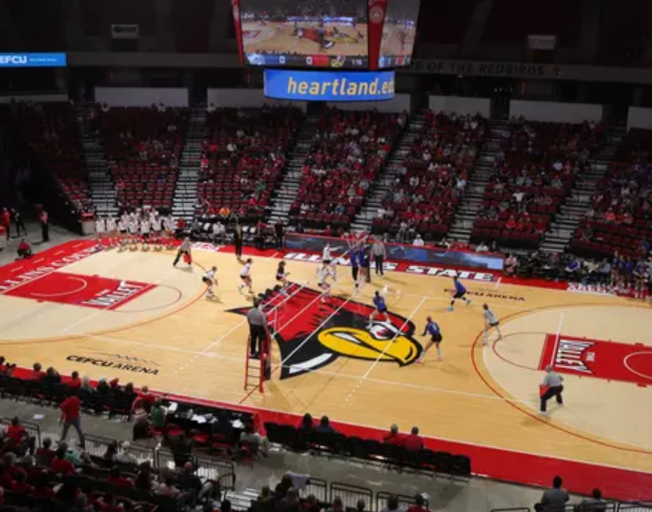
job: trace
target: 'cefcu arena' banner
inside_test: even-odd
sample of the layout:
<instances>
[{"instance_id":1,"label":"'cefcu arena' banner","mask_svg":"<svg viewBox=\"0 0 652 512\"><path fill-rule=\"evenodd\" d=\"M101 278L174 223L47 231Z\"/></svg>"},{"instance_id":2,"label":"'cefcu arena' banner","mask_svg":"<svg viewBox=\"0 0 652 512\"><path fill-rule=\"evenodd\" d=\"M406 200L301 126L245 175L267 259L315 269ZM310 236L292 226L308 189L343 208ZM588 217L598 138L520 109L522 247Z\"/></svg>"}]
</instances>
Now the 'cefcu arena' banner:
<instances>
[{"instance_id":1,"label":"'cefcu arena' banner","mask_svg":"<svg viewBox=\"0 0 652 512\"><path fill-rule=\"evenodd\" d=\"M305 101L347 102L376 101L391 100L394 96L395 71L350 71L308 71L265 69L264 76L264 93L266 97L275 99Z\"/></svg>"}]
</instances>

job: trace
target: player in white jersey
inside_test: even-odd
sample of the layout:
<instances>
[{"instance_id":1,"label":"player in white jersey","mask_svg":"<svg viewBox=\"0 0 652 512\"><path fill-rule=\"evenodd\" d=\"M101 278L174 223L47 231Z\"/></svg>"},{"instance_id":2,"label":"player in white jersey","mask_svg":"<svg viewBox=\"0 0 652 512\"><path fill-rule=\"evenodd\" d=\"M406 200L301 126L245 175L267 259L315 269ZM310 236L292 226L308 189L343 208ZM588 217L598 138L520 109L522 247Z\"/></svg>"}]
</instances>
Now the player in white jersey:
<instances>
[{"instance_id":1,"label":"player in white jersey","mask_svg":"<svg viewBox=\"0 0 652 512\"><path fill-rule=\"evenodd\" d=\"M331 289L332 286L329 282L329 278L333 276L333 271L331 265L323 263L321 267L319 268L317 273L318 281L318 285L323 291L321 301L324 302L330 297Z\"/></svg>"},{"instance_id":2,"label":"player in white jersey","mask_svg":"<svg viewBox=\"0 0 652 512\"><path fill-rule=\"evenodd\" d=\"M253 262L251 258L248 258L242 268L240 272L240 277L242 281L242 284L238 286L238 291L242 292L245 287L248 287L249 293L253 295L252 280L250 273L251 271L251 267Z\"/></svg>"},{"instance_id":3,"label":"player in white jersey","mask_svg":"<svg viewBox=\"0 0 652 512\"><path fill-rule=\"evenodd\" d=\"M155 250L160 251L163 247L161 237L162 223L162 219L158 212L154 212L154 214L150 218L151 229L150 240L154 246Z\"/></svg>"},{"instance_id":4,"label":"player in white jersey","mask_svg":"<svg viewBox=\"0 0 652 512\"><path fill-rule=\"evenodd\" d=\"M214 296L213 287L218 284L216 276L217 268L218 267L214 266L207 272L206 272L202 278L203 283L207 285L207 289L206 298L213 298Z\"/></svg>"},{"instance_id":5,"label":"player in white jersey","mask_svg":"<svg viewBox=\"0 0 652 512\"><path fill-rule=\"evenodd\" d=\"M498 336L498 340L502 339L502 334L499 325L499 320L487 304L483 304L483 314L485 326L484 327L484 345L487 345L489 342L489 331L493 328L497 330Z\"/></svg>"},{"instance_id":6,"label":"player in white jersey","mask_svg":"<svg viewBox=\"0 0 652 512\"><path fill-rule=\"evenodd\" d=\"M281 283L281 288L279 292L287 296L288 278L290 274L286 269L286 262L284 261L279 262L276 274L276 280Z\"/></svg>"},{"instance_id":7,"label":"player in white jersey","mask_svg":"<svg viewBox=\"0 0 652 512\"><path fill-rule=\"evenodd\" d=\"M128 225L127 217L124 215L119 218L118 223L118 243L121 251L125 248L127 235Z\"/></svg>"},{"instance_id":8,"label":"player in white jersey","mask_svg":"<svg viewBox=\"0 0 652 512\"><path fill-rule=\"evenodd\" d=\"M145 218L141 218L140 225L140 231L142 246L142 250L149 250L150 227L150 223L148 218L144 217Z\"/></svg>"},{"instance_id":9,"label":"player in white jersey","mask_svg":"<svg viewBox=\"0 0 652 512\"><path fill-rule=\"evenodd\" d=\"M118 237L117 228L117 222L115 217L109 216L106 220L106 228L108 233L109 239L109 243L110 247L117 245L117 235Z\"/></svg>"},{"instance_id":10,"label":"player in white jersey","mask_svg":"<svg viewBox=\"0 0 652 512\"><path fill-rule=\"evenodd\" d=\"M337 282L337 269L338 259L336 255L333 259L333 253L337 251L337 247L336 249L331 248L330 244L327 242L323 249L322 256L322 261L331 267L331 275L334 281Z\"/></svg>"},{"instance_id":11,"label":"player in white jersey","mask_svg":"<svg viewBox=\"0 0 652 512\"><path fill-rule=\"evenodd\" d=\"M168 214L163 220L163 225L165 232L165 245L167 249L172 249L174 245L174 241L175 223L172 215Z\"/></svg>"},{"instance_id":12,"label":"player in white jersey","mask_svg":"<svg viewBox=\"0 0 652 512\"><path fill-rule=\"evenodd\" d=\"M106 224L104 218L98 216L95 221L95 228L96 236L98 244L98 248L103 248L103 240L106 234Z\"/></svg>"},{"instance_id":13,"label":"player in white jersey","mask_svg":"<svg viewBox=\"0 0 652 512\"><path fill-rule=\"evenodd\" d=\"M137 249L138 238L139 228L139 224L137 219L135 216L131 216L128 223L128 229L129 237L128 242L132 251Z\"/></svg>"}]
</instances>

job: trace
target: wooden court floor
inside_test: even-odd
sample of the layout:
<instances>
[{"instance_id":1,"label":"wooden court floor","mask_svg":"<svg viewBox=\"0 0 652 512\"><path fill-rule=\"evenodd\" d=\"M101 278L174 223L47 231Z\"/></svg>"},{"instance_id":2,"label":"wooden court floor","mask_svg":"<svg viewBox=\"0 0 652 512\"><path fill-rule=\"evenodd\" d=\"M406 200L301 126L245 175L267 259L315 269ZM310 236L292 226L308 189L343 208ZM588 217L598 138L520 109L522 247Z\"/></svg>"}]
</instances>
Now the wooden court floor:
<instances>
[{"instance_id":1,"label":"wooden court floor","mask_svg":"<svg viewBox=\"0 0 652 512\"><path fill-rule=\"evenodd\" d=\"M111 250L90 255L42 277L9 291L0 291L0 339L2 356L27 368L36 361L67 374L75 370L94 379L119 376L121 382L194 397L300 414L306 412L364 426L386 428L395 421L404 431L416 424L425 436L652 472L651 390L639 381L652 378L647 372L652 315L649 304L621 298L489 282L465 281L474 301L469 307L459 303L453 313L446 311L451 279L391 272L354 293L349 268L340 267L334 291L338 297L323 305L315 284L317 264L293 261L287 263L297 294L270 313L278 333L273 349L273 378L263 394L243 390L247 329L243 314L252 301L237 290L240 266L231 252L195 252L193 268L172 267L174 252L119 252ZM565 408L551 403L548 418L537 415L538 385L544 376L539 367L546 355L546 340L562 338L601 340L603 378L566 374ZM115 282L139 291L125 303L66 303L68 296L86 293L94 286L102 293ZM426 316L432 315L443 329L443 362L431 351L422 365L414 361L428 338L421 336ZM366 329L372 294L386 286L393 327ZM255 257L252 272L256 293L273 288L278 258ZM487 302L502 321L503 340L492 336L488 345L483 345L482 303ZM212 265L218 266L219 285L214 299L206 298L200 276ZM620 378L619 350L627 346L639 363L626 365L637 377L632 381Z\"/></svg>"}]
</instances>

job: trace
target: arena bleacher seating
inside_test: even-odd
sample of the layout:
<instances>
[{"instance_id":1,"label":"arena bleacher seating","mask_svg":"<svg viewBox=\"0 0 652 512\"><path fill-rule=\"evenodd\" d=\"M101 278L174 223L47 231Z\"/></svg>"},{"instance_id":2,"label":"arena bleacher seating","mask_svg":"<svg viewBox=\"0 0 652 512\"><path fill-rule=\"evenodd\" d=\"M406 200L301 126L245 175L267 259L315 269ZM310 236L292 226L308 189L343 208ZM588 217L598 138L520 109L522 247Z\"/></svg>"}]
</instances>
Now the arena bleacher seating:
<instances>
[{"instance_id":1,"label":"arena bleacher seating","mask_svg":"<svg viewBox=\"0 0 652 512\"><path fill-rule=\"evenodd\" d=\"M87 174L81 162L79 144L76 127L76 120L73 106L69 102L37 103L28 103L20 102L11 106L16 124L23 139L32 149L42 165L48 169L69 201L79 210L92 208L88 187Z\"/></svg>"},{"instance_id":2,"label":"arena bleacher seating","mask_svg":"<svg viewBox=\"0 0 652 512\"><path fill-rule=\"evenodd\" d=\"M145 205L157 208L171 208L188 118L188 109L159 108L154 106L146 108L113 108L100 113L100 123L107 161L112 178L118 189L118 203L125 208L133 208Z\"/></svg>"},{"instance_id":3,"label":"arena bleacher seating","mask_svg":"<svg viewBox=\"0 0 652 512\"><path fill-rule=\"evenodd\" d=\"M577 125L527 122L523 120L514 120L505 129L503 143L495 164L494 171L483 195L482 209L474 224L472 235L472 241L496 241L505 246L529 248L536 248L564 200L570 194L577 177L588 164L588 159L597 142L598 127L586 123Z\"/></svg>"},{"instance_id":4,"label":"arena bleacher seating","mask_svg":"<svg viewBox=\"0 0 652 512\"><path fill-rule=\"evenodd\" d=\"M382 203L383 211L373 221L374 232L378 234L388 232L393 236L401 233L400 239L408 232L412 235L419 232L427 241L442 238L449 230L455 210L463 195L469 176L486 133L486 120L478 116L449 116L427 112L425 123L418 138L414 142L411 153L407 156L399 175Z\"/></svg>"},{"instance_id":5,"label":"arena bleacher seating","mask_svg":"<svg viewBox=\"0 0 652 512\"><path fill-rule=\"evenodd\" d=\"M620 147L615 160L603 178L596 185L596 191L591 200L590 207L574 235L573 247L576 252L585 255L597 255L610 256L616 253L632 258L645 256L649 248L649 241L652 236L652 206L647 192L652 182L652 174L649 167L652 155L649 148L652 147L652 130L632 129Z\"/></svg>"},{"instance_id":6,"label":"arena bleacher seating","mask_svg":"<svg viewBox=\"0 0 652 512\"><path fill-rule=\"evenodd\" d=\"M235 213L245 222L257 221L264 217L273 193L285 167L287 153L292 146L293 137L302 117L301 111L293 108L264 108L260 109L221 109L209 114L207 120L210 136L204 143L198 195L214 211L226 208Z\"/></svg>"},{"instance_id":7,"label":"arena bleacher seating","mask_svg":"<svg viewBox=\"0 0 652 512\"><path fill-rule=\"evenodd\" d=\"M350 225L386 161L394 143L402 128L398 115L383 114L373 111L361 112L343 111L332 108L325 111L320 119L318 133L313 143L311 153L304 163L300 188L297 197L290 210L290 216L295 222L300 221L305 227L322 228L330 225L335 228L344 228Z\"/></svg>"}]
</instances>

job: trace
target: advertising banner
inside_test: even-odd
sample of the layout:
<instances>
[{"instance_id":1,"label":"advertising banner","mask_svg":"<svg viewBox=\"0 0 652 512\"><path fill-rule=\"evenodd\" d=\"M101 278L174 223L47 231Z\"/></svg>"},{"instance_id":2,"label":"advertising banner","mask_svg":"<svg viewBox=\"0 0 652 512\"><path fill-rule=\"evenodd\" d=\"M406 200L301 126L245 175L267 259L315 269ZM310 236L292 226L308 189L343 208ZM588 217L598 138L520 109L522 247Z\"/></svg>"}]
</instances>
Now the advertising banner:
<instances>
[{"instance_id":1,"label":"advertising banner","mask_svg":"<svg viewBox=\"0 0 652 512\"><path fill-rule=\"evenodd\" d=\"M264 95L269 98L308 101L349 102L354 101L379 101L392 99L394 95L394 89L395 75L394 71L370 72L361 72L341 71L335 72L283 70L265 69L264 80Z\"/></svg>"},{"instance_id":2,"label":"advertising banner","mask_svg":"<svg viewBox=\"0 0 652 512\"><path fill-rule=\"evenodd\" d=\"M65 67L67 64L66 53L16 53L8 54L4 53L0 55L0 67Z\"/></svg>"},{"instance_id":3,"label":"advertising banner","mask_svg":"<svg viewBox=\"0 0 652 512\"><path fill-rule=\"evenodd\" d=\"M381 42L383 35L383 30L387 8L387 0L369 0L368 7L368 26L369 48L369 67L373 70L378 69L379 58Z\"/></svg>"}]
</instances>

